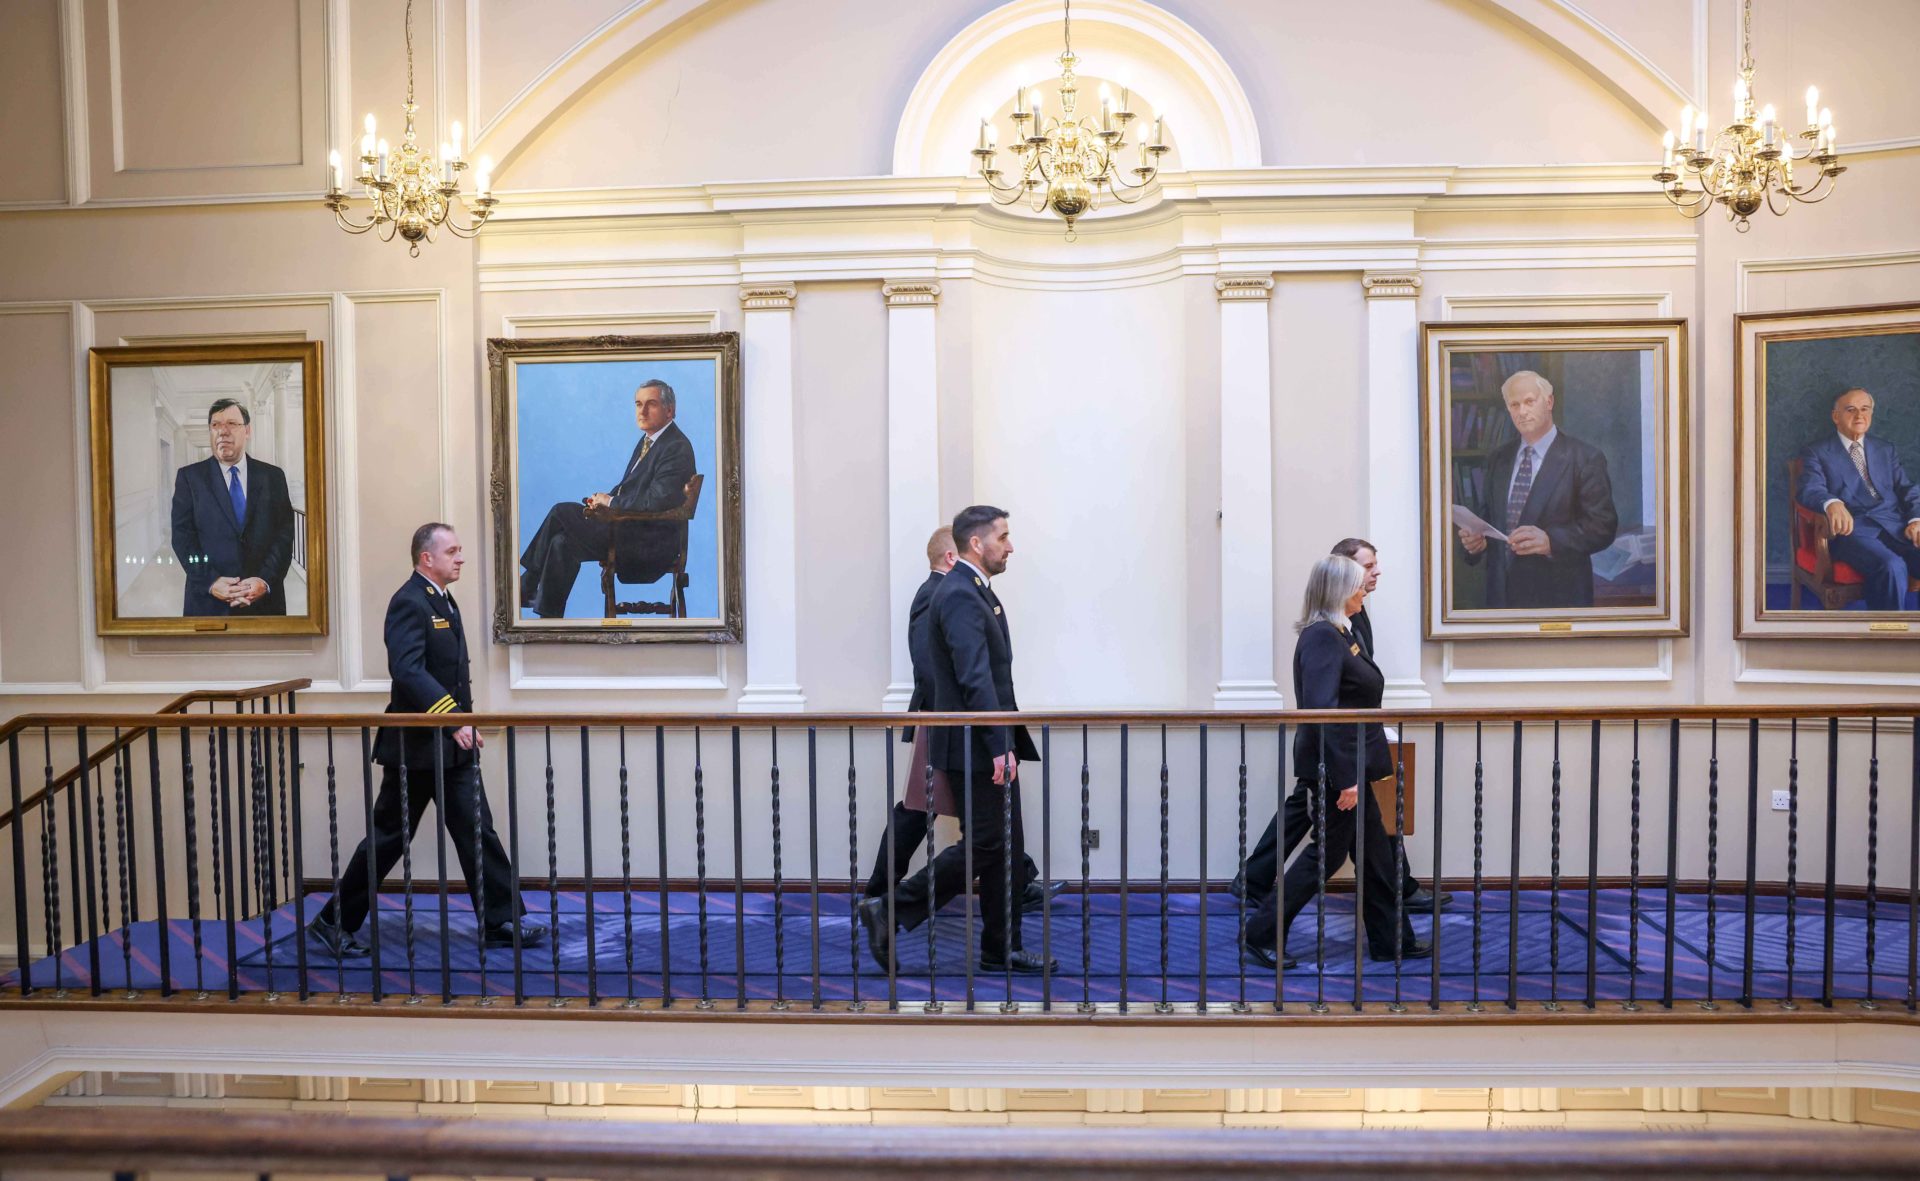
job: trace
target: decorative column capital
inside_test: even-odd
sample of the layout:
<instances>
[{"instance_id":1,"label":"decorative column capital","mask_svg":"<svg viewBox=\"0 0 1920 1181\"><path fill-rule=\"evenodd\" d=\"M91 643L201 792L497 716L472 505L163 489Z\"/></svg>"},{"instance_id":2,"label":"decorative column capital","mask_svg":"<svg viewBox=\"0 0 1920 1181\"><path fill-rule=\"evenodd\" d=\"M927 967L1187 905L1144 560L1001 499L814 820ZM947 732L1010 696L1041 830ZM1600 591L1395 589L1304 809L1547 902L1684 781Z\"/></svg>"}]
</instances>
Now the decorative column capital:
<instances>
[{"instance_id":1,"label":"decorative column capital","mask_svg":"<svg viewBox=\"0 0 1920 1181\"><path fill-rule=\"evenodd\" d=\"M881 289L887 308L932 306L937 304L941 291L940 285L933 281L886 281Z\"/></svg>"},{"instance_id":2,"label":"decorative column capital","mask_svg":"<svg viewBox=\"0 0 1920 1181\"><path fill-rule=\"evenodd\" d=\"M1249 300L1268 301L1275 282L1270 275L1224 275L1216 278L1215 286L1218 298L1221 302Z\"/></svg>"},{"instance_id":3,"label":"decorative column capital","mask_svg":"<svg viewBox=\"0 0 1920 1181\"><path fill-rule=\"evenodd\" d=\"M1421 276L1413 271L1396 272L1366 272L1363 276L1363 286L1367 299L1398 298L1412 299L1416 297L1422 284Z\"/></svg>"},{"instance_id":4,"label":"decorative column capital","mask_svg":"<svg viewBox=\"0 0 1920 1181\"><path fill-rule=\"evenodd\" d=\"M743 285L740 290L740 297L744 310L792 310L797 293L796 285L790 283L768 283Z\"/></svg>"}]
</instances>

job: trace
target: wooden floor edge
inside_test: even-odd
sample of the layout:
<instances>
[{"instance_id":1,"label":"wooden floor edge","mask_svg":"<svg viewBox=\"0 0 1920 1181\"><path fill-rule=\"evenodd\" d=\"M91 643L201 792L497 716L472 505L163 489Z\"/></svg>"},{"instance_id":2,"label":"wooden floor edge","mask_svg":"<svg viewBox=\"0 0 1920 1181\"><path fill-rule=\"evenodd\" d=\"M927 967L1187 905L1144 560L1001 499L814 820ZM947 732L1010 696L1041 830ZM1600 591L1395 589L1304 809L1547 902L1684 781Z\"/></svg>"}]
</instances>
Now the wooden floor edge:
<instances>
[{"instance_id":1,"label":"wooden floor edge","mask_svg":"<svg viewBox=\"0 0 1920 1181\"><path fill-rule=\"evenodd\" d=\"M1039 1002L1022 1002L1018 1010L1002 1011L999 1002L983 1002L969 1012L962 1002L946 1002L935 1012L916 1000L890 1010L885 999L867 1002L864 1010L840 1000L816 1009L807 1001L791 1002L783 1009L759 999L742 1008L727 1000L703 1009L696 1001L626 1003L623 999L603 999L596 1006L577 996L558 1006L541 996L516 1006L509 998L456 997L450 1004L437 996L389 997L376 1003L363 994L317 994L304 1001L288 996L247 995L233 1001L221 994L102 994L98 996L0 997L0 1012L94 1012L326 1017L358 1017L667 1022L742 1022L758 1024L859 1024L920 1026L962 1024L1158 1027L1335 1026L1405 1025L1550 1027L1572 1025L1832 1025L1843 1024L1920 1025L1920 1017L1902 1002L1883 1001L1868 1009L1858 1000L1837 1001L1830 1009L1814 998L1787 1008L1779 1000L1756 1000L1752 1008L1722 1000L1709 1010L1696 1000L1678 1001L1670 1009L1653 1000L1630 1010L1623 1001L1605 1001L1590 1010L1581 1002L1563 1003L1557 1011L1545 1008L1546 1002L1527 1001L1510 1010L1504 1002L1485 1002L1476 1010L1467 1002L1446 1002L1435 1008L1422 1003L1394 1012L1387 1002L1369 1002L1357 1012L1350 1002L1329 1003L1323 1012L1304 1002L1290 1002L1279 1012L1268 1002L1250 1002L1246 1012L1222 1002L1200 1012L1189 1003L1172 1012L1156 1012L1151 1002L1136 1003L1127 1013L1108 1003L1084 1013L1070 1000L1043 1011Z\"/></svg>"}]
</instances>

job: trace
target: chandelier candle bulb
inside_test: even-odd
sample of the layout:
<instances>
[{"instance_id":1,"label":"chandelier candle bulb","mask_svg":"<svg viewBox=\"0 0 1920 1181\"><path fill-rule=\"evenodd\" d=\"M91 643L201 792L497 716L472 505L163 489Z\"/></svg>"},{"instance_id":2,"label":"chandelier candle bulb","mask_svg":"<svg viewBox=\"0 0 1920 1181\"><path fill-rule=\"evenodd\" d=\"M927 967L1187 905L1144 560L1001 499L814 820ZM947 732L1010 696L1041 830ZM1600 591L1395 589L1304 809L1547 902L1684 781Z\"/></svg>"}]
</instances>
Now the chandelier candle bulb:
<instances>
[{"instance_id":1,"label":"chandelier candle bulb","mask_svg":"<svg viewBox=\"0 0 1920 1181\"><path fill-rule=\"evenodd\" d=\"M376 179L383 182L388 179L390 150L388 142L382 138L377 145L377 164Z\"/></svg>"},{"instance_id":2,"label":"chandelier candle bulb","mask_svg":"<svg viewBox=\"0 0 1920 1181\"><path fill-rule=\"evenodd\" d=\"M1694 150L1697 154L1706 152L1707 138L1708 114L1706 109L1702 108L1697 114L1697 120L1694 126L1693 137Z\"/></svg>"},{"instance_id":3,"label":"chandelier candle bulb","mask_svg":"<svg viewBox=\"0 0 1920 1181\"><path fill-rule=\"evenodd\" d=\"M985 116L980 119L979 132L978 150L987 151L991 149L991 130L989 121Z\"/></svg>"},{"instance_id":4,"label":"chandelier candle bulb","mask_svg":"<svg viewBox=\"0 0 1920 1181\"><path fill-rule=\"evenodd\" d=\"M335 150L329 152L329 164L330 192L339 193L342 189L342 168L340 152Z\"/></svg>"},{"instance_id":5,"label":"chandelier candle bulb","mask_svg":"<svg viewBox=\"0 0 1920 1181\"><path fill-rule=\"evenodd\" d=\"M441 177L443 186L449 186L453 184L453 153L450 144L441 144Z\"/></svg>"},{"instance_id":6,"label":"chandelier candle bulb","mask_svg":"<svg viewBox=\"0 0 1920 1181\"><path fill-rule=\"evenodd\" d=\"M1775 108L1770 104L1763 109L1761 116L1761 125L1763 146L1768 149L1772 149L1775 145L1776 137L1776 117Z\"/></svg>"},{"instance_id":7,"label":"chandelier candle bulb","mask_svg":"<svg viewBox=\"0 0 1920 1181\"><path fill-rule=\"evenodd\" d=\"M1670 171L1675 161L1675 154L1674 150L1675 140L1673 132L1668 130L1663 137L1663 167Z\"/></svg>"},{"instance_id":8,"label":"chandelier candle bulb","mask_svg":"<svg viewBox=\"0 0 1920 1181\"><path fill-rule=\"evenodd\" d=\"M1807 123L1810 128L1818 126L1818 104L1819 92L1817 86L1809 86L1806 92Z\"/></svg>"},{"instance_id":9,"label":"chandelier candle bulb","mask_svg":"<svg viewBox=\"0 0 1920 1181\"><path fill-rule=\"evenodd\" d=\"M462 125L458 120L451 122L450 131L450 143L445 154L451 160L459 160L461 152L462 132Z\"/></svg>"}]
</instances>

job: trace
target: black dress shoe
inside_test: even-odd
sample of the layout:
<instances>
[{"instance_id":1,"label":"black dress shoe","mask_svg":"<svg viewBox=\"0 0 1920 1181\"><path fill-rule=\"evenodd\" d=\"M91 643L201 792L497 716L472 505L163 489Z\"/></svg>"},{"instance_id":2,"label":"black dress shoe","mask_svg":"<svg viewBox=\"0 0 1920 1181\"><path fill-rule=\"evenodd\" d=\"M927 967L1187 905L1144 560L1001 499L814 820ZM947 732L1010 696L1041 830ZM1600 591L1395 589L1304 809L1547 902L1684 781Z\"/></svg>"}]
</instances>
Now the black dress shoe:
<instances>
[{"instance_id":1,"label":"black dress shoe","mask_svg":"<svg viewBox=\"0 0 1920 1181\"><path fill-rule=\"evenodd\" d=\"M1401 942L1399 958L1405 960L1429 958L1433 953L1433 945L1431 939L1422 939L1416 936L1410 936ZM1392 961L1395 957L1392 947L1383 949L1369 945L1369 957L1376 961Z\"/></svg>"},{"instance_id":2,"label":"black dress shoe","mask_svg":"<svg viewBox=\"0 0 1920 1181\"><path fill-rule=\"evenodd\" d=\"M547 927L539 922L524 918L518 924L520 943L523 948L545 945L549 935ZM489 949L513 947L515 924L508 923L488 928L484 936L484 947Z\"/></svg>"},{"instance_id":3,"label":"black dress shoe","mask_svg":"<svg viewBox=\"0 0 1920 1181\"><path fill-rule=\"evenodd\" d=\"M1283 958L1277 956L1274 947L1263 945L1249 945L1242 931L1239 944L1242 955L1248 961L1271 970L1278 968L1289 971L1298 967L1298 961L1289 954Z\"/></svg>"},{"instance_id":4,"label":"black dress shoe","mask_svg":"<svg viewBox=\"0 0 1920 1181\"><path fill-rule=\"evenodd\" d=\"M1037 956L1023 950L1014 950L1004 960L983 956L978 965L979 971L990 973L1011 971L1018 974L1040 974L1046 971L1059 972L1058 960L1044 961Z\"/></svg>"},{"instance_id":5,"label":"black dress shoe","mask_svg":"<svg viewBox=\"0 0 1920 1181\"><path fill-rule=\"evenodd\" d=\"M1021 915L1038 913L1046 908L1049 902L1064 890L1067 884L1065 880L1057 880L1044 884L1036 880L1029 883L1019 898L1018 907Z\"/></svg>"},{"instance_id":6,"label":"black dress shoe","mask_svg":"<svg viewBox=\"0 0 1920 1181\"><path fill-rule=\"evenodd\" d=\"M881 970L894 970L893 947L894 932L887 923L885 911L886 901L884 897L864 898L857 908L857 913L865 932L870 952Z\"/></svg>"},{"instance_id":7,"label":"black dress shoe","mask_svg":"<svg viewBox=\"0 0 1920 1181\"><path fill-rule=\"evenodd\" d=\"M322 916L316 916L309 925L306 931L338 958L363 957L370 953L367 945Z\"/></svg>"},{"instance_id":8,"label":"black dress shoe","mask_svg":"<svg viewBox=\"0 0 1920 1181\"><path fill-rule=\"evenodd\" d=\"M1403 901L1403 909L1408 912L1428 913L1438 909L1445 909L1453 904L1454 898L1450 892L1442 891L1436 893L1425 887L1420 887L1414 894L1406 896Z\"/></svg>"}]
</instances>

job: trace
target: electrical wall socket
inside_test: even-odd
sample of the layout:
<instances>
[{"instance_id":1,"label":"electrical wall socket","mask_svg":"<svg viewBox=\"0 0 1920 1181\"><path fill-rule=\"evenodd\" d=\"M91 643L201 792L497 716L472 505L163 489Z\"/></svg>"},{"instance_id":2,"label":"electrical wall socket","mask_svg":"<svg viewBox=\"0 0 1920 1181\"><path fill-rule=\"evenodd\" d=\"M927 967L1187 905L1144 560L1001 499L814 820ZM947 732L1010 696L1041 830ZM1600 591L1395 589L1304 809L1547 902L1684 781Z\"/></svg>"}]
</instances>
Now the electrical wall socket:
<instances>
[{"instance_id":1,"label":"electrical wall socket","mask_svg":"<svg viewBox=\"0 0 1920 1181\"><path fill-rule=\"evenodd\" d=\"M1100 848L1100 831L1097 829L1088 829L1086 833L1086 844L1088 849L1096 849Z\"/></svg>"},{"instance_id":2,"label":"electrical wall socket","mask_svg":"<svg viewBox=\"0 0 1920 1181\"><path fill-rule=\"evenodd\" d=\"M1790 807L1790 792L1785 790L1778 790L1771 793L1771 807L1773 811L1788 811Z\"/></svg>"}]
</instances>

